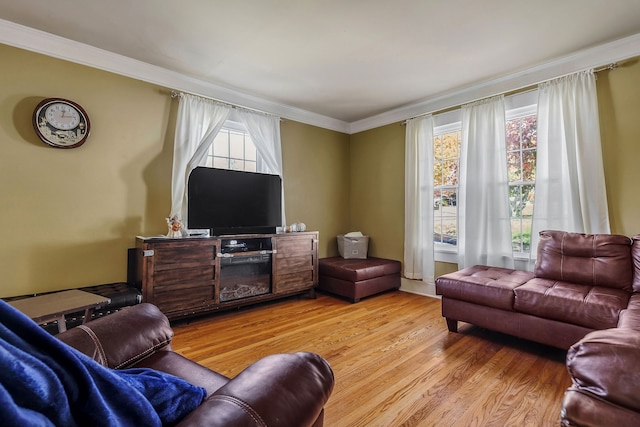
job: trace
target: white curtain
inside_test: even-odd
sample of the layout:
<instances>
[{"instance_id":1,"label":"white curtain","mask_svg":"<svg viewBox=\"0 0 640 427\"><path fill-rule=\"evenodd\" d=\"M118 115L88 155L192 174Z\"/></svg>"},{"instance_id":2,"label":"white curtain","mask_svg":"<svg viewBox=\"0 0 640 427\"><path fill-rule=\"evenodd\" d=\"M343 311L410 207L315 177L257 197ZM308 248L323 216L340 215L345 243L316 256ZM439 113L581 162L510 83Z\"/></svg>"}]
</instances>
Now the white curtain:
<instances>
[{"instance_id":1,"label":"white curtain","mask_svg":"<svg viewBox=\"0 0 640 427\"><path fill-rule=\"evenodd\" d=\"M554 229L573 232L596 233L610 233L608 210L601 145L595 76L593 71L585 71L541 84L539 88L537 141L537 159L534 207L531 246L531 257L535 259L539 230Z\"/></svg>"},{"instance_id":2,"label":"white curtain","mask_svg":"<svg viewBox=\"0 0 640 427\"><path fill-rule=\"evenodd\" d=\"M229 115L231 108L211 100L187 94L181 94L178 109L174 148L174 153L172 175L172 202L171 215L177 215L183 222L187 220L187 183L190 172L203 161L212 142Z\"/></svg>"},{"instance_id":3,"label":"white curtain","mask_svg":"<svg viewBox=\"0 0 640 427\"><path fill-rule=\"evenodd\" d=\"M431 284L434 280L434 248L433 231L434 227L433 204L433 119L431 115L407 120L405 147L405 224L404 259L405 277L412 279L418 279Z\"/></svg>"},{"instance_id":4,"label":"white curtain","mask_svg":"<svg viewBox=\"0 0 640 427\"><path fill-rule=\"evenodd\" d=\"M500 96L467 105L462 107L462 142L460 160L460 173L458 209L459 221L458 239L459 267L462 268L478 264L509 268L514 268L514 261L511 240L510 217L506 153L505 116L504 96Z\"/></svg>"},{"instance_id":5,"label":"white curtain","mask_svg":"<svg viewBox=\"0 0 640 427\"><path fill-rule=\"evenodd\" d=\"M282 193L281 197L282 225L286 225L284 190L283 170L280 129L280 118L275 116L253 112L245 110L237 110L237 117L246 127L258 152L258 172L279 175L282 180Z\"/></svg>"}]
</instances>

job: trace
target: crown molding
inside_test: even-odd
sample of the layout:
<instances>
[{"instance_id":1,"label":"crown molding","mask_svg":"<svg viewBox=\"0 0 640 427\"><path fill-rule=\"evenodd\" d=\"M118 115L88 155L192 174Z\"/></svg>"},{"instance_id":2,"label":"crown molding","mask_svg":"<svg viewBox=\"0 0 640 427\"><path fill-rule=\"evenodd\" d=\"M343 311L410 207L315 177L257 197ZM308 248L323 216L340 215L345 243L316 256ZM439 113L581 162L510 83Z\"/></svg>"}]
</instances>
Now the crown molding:
<instances>
[{"instance_id":1,"label":"crown molding","mask_svg":"<svg viewBox=\"0 0 640 427\"><path fill-rule=\"evenodd\" d=\"M439 111L500 94L517 90L580 71L622 61L634 57L640 56L640 33L628 37L579 51L570 55L530 68L498 78L456 90L450 91L364 119L350 123L349 134L353 134L405 120L421 115Z\"/></svg>"},{"instance_id":2,"label":"crown molding","mask_svg":"<svg viewBox=\"0 0 640 427\"><path fill-rule=\"evenodd\" d=\"M125 76L175 90L182 91L270 113L291 120L343 133L352 134L403 121L415 116L438 111L499 94L516 90L579 71L621 61L633 57L640 56L640 34L635 35L583 50L534 67L481 83L446 92L363 119L350 123L286 105L218 85L88 45L8 21L0 19L0 43Z\"/></svg>"},{"instance_id":3,"label":"crown molding","mask_svg":"<svg viewBox=\"0 0 640 427\"><path fill-rule=\"evenodd\" d=\"M154 84L174 90L186 92L269 113L288 119L344 133L349 132L349 123L279 103L214 84L166 69L88 45L8 21L0 19L0 43L117 74Z\"/></svg>"}]
</instances>

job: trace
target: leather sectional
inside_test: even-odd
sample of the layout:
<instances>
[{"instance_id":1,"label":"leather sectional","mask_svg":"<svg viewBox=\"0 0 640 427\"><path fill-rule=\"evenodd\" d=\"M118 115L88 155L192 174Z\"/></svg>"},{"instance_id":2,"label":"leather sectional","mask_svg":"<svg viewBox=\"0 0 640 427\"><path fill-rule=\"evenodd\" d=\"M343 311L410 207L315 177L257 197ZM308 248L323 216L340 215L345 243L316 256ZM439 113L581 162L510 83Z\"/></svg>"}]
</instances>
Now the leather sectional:
<instances>
[{"instance_id":1,"label":"leather sectional","mask_svg":"<svg viewBox=\"0 0 640 427\"><path fill-rule=\"evenodd\" d=\"M474 266L439 277L436 281L436 293L442 296L442 312L451 331L457 331L457 321L463 321L489 329L557 347L567 349L591 331L619 327L640 327L640 236L630 238L622 235L584 234L555 231L542 231L537 251L537 261L533 272L484 266Z\"/></svg>"},{"instance_id":2,"label":"leather sectional","mask_svg":"<svg viewBox=\"0 0 640 427\"><path fill-rule=\"evenodd\" d=\"M533 272L485 266L474 266L439 277L436 281L436 292L442 296L442 312L450 331L456 332L458 321L464 321L488 329L568 350L567 367L573 384L566 392L562 407L561 422L563 426L640 426L640 376L634 368L640 364L640 234L631 238L623 235L570 233L559 231L542 231L540 235L536 264Z\"/></svg>"}]
</instances>

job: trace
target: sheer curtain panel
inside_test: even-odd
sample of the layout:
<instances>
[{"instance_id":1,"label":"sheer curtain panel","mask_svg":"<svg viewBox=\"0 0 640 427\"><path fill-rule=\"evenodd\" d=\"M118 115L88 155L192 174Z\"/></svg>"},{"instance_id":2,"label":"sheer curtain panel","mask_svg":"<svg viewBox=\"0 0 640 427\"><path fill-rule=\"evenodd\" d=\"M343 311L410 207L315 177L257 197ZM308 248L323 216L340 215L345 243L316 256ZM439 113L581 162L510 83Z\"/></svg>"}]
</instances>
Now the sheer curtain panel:
<instances>
[{"instance_id":1,"label":"sheer curtain panel","mask_svg":"<svg viewBox=\"0 0 640 427\"><path fill-rule=\"evenodd\" d=\"M600 134L595 75L592 71L585 71L541 84L539 88L537 144L537 164L532 232L531 239L531 257L535 259L539 231L553 229L573 232L594 233L610 233Z\"/></svg>"},{"instance_id":2,"label":"sheer curtain panel","mask_svg":"<svg viewBox=\"0 0 640 427\"><path fill-rule=\"evenodd\" d=\"M434 226L433 201L433 119L431 115L407 120L405 147L405 230L404 257L405 277L430 283L434 282L434 247L433 232Z\"/></svg>"},{"instance_id":3,"label":"sheer curtain panel","mask_svg":"<svg viewBox=\"0 0 640 427\"><path fill-rule=\"evenodd\" d=\"M282 159L280 128L280 118L275 116L247 111L245 110L239 110L237 115L244 124L256 148L258 155L258 172L279 175L282 180L282 204L281 208L282 214L282 225L286 225L285 210L284 185Z\"/></svg>"},{"instance_id":4,"label":"sheer curtain panel","mask_svg":"<svg viewBox=\"0 0 640 427\"><path fill-rule=\"evenodd\" d=\"M229 115L231 108L211 100L187 94L181 94L178 108L174 148L174 153L172 175L172 202L171 215L177 215L183 222L187 220L187 183L190 172L203 161L212 142Z\"/></svg>"},{"instance_id":5,"label":"sheer curtain panel","mask_svg":"<svg viewBox=\"0 0 640 427\"><path fill-rule=\"evenodd\" d=\"M459 269L478 264L509 268L514 268L514 263L511 240L510 215L507 168L504 96L499 96L490 99L466 105L462 109L462 140L460 164L459 203L458 201L459 228L458 248L459 254Z\"/></svg>"}]
</instances>

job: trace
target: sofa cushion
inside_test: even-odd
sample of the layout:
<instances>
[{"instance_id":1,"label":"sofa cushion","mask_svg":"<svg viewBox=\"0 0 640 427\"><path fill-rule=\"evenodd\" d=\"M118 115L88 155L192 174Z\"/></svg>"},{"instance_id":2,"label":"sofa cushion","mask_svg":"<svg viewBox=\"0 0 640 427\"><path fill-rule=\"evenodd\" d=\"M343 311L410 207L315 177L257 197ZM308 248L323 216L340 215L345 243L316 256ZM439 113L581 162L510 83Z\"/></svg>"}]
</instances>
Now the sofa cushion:
<instances>
[{"instance_id":1,"label":"sofa cushion","mask_svg":"<svg viewBox=\"0 0 640 427\"><path fill-rule=\"evenodd\" d=\"M587 286L566 282L536 278L514 289L515 297L514 309L517 311L541 317L565 322L589 328L598 329L612 328L617 326L620 312L627 307L630 294L624 290L597 286Z\"/></svg>"},{"instance_id":2,"label":"sofa cushion","mask_svg":"<svg viewBox=\"0 0 640 427\"><path fill-rule=\"evenodd\" d=\"M506 310L513 310L514 294L515 289L533 278L533 273L524 271L477 265L459 271L440 276L436 281L436 293L445 297L483 305Z\"/></svg>"},{"instance_id":3,"label":"sofa cushion","mask_svg":"<svg viewBox=\"0 0 640 427\"><path fill-rule=\"evenodd\" d=\"M628 236L607 234L589 234L571 233L560 231L541 231L537 254L537 259L534 272L536 277L553 280L570 282L583 285L623 289L631 293L633 280L633 265L631 255L631 247L632 241Z\"/></svg>"}]
</instances>

